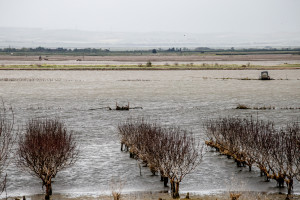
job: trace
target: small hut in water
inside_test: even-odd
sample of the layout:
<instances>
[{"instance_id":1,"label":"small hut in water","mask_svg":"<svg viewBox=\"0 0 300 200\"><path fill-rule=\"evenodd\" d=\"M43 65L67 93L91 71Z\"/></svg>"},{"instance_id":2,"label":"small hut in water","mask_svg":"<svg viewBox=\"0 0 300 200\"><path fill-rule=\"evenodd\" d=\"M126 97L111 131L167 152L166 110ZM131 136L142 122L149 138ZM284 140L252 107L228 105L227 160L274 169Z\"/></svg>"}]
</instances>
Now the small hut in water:
<instances>
[{"instance_id":1,"label":"small hut in water","mask_svg":"<svg viewBox=\"0 0 300 200\"><path fill-rule=\"evenodd\" d=\"M270 76L268 75L268 71L262 71L260 76L260 80L270 80Z\"/></svg>"}]
</instances>

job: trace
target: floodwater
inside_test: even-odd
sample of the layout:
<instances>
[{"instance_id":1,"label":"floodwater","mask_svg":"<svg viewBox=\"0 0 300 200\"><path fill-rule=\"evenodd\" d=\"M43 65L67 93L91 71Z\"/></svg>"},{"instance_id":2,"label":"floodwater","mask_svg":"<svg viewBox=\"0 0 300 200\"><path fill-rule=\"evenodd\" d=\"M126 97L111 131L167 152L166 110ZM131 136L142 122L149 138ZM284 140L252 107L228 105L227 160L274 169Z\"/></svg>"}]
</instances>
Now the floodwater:
<instances>
[{"instance_id":1,"label":"floodwater","mask_svg":"<svg viewBox=\"0 0 300 200\"><path fill-rule=\"evenodd\" d=\"M208 119L223 116L237 116L248 117L252 115L261 119L274 121L280 126L292 121L300 120L300 110L280 109L289 107L300 108L300 70L280 70L269 71L270 76L276 80L269 81L249 80L237 80L243 78L257 79L261 71L250 70L214 71L206 71L0 71L0 97L13 108L16 121L15 125L19 127L20 131L27 120L33 117L59 117L65 121L69 129L73 130L78 142L81 153L77 163L72 167L58 173L54 180L53 187L54 193L82 195L95 195L109 193L111 180L118 176L125 182L123 192L154 191L168 191L164 188L159 176L152 176L148 169L144 167L140 177L139 168L136 160L130 159L128 153L120 152L120 145L116 128L119 123L130 117L145 117L167 126L172 125L178 125L192 132L203 141L205 137L203 123ZM237 168L234 161L208 149L201 163L192 174L186 176L181 184L180 192L206 193L233 190L286 192L286 189L277 189L275 181L265 182L255 167L251 173L247 168ZM43 192L41 181L18 168L12 162L7 170L8 180L7 192L9 196L38 194ZM125 105L129 102L131 107L143 107L143 109L135 109L128 111L110 111L104 108L108 106L114 108L116 101L121 105ZM245 104L252 107L275 106L276 110L235 110L236 104ZM300 184L295 180L294 192L300 193Z\"/></svg>"}]
</instances>

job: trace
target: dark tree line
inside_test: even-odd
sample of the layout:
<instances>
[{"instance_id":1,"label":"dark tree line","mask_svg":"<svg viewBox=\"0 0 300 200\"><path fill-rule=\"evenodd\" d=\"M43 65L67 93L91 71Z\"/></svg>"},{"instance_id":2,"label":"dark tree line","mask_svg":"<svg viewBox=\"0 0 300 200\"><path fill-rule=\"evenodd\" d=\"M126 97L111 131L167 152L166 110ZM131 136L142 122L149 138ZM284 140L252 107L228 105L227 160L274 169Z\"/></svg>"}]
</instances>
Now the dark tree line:
<instances>
[{"instance_id":1,"label":"dark tree line","mask_svg":"<svg viewBox=\"0 0 300 200\"><path fill-rule=\"evenodd\" d=\"M168 182L168 178L170 180L172 197L175 198L179 198L179 186L184 177L193 170L199 164L202 159L202 148L199 143L195 139L192 134L177 127L165 128L155 123L148 122L142 119L136 120L129 120L119 125L118 129L121 141L121 150L130 151L130 157L140 160L147 165L153 174L160 171L161 179L166 186Z\"/></svg>"},{"instance_id":2,"label":"dark tree line","mask_svg":"<svg viewBox=\"0 0 300 200\"><path fill-rule=\"evenodd\" d=\"M26 52L31 53L29 52L38 53L97 53L110 51L108 49L94 48L77 48L71 49L59 47L57 48L49 48L41 47L37 47L35 48L5 48L1 49L0 47L0 52L15 53L19 52L26 53Z\"/></svg>"},{"instance_id":3,"label":"dark tree line","mask_svg":"<svg viewBox=\"0 0 300 200\"><path fill-rule=\"evenodd\" d=\"M207 135L209 139L206 144L216 149L222 154L232 157L236 161L238 166L249 166L249 171L254 164L260 169L262 174L266 176L267 180L272 179L276 180L279 187L284 187L285 182L287 186L287 200L292 192L294 178L300 180L300 131L298 123L289 123L284 128L276 129L273 122L268 121L268 122L256 120L252 118L233 118L229 117L208 121L205 125Z\"/></svg>"},{"instance_id":4,"label":"dark tree line","mask_svg":"<svg viewBox=\"0 0 300 200\"><path fill-rule=\"evenodd\" d=\"M161 52L199 52L203 53L207 52L209 53L213 52L223 54L221 53L225 53L240 52L244 54L251 53L267 53L267 54L272 52L277 53L288 53L299 54L300 48L252 48L238 49L230 48L226 49L202 47L190 48L182 47L184 48L176 47L172 47L170 48L162 49L162 48L146 50L120 51L113 51L111 52L138 53L144 53L151 52L155 55L158 51ZM96 48L65 48L61 47L53 48L42 47L30 48L16 48L10 47L8 48L0 48L0 52L7 53L41 53L64 54L72 53L81 54L90 54L95 55L100 54L104 52L110 52L110 49Z\"/></svg>"}]
</instances>

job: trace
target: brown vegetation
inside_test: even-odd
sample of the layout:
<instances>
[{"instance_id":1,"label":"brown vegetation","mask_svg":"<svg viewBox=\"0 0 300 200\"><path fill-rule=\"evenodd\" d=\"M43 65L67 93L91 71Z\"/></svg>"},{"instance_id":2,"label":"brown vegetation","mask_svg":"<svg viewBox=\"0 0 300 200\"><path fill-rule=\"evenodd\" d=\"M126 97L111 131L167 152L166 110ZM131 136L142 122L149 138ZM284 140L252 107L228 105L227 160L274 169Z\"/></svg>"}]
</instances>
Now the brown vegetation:
<instances>
[{"instance_id":1,"label":"brown vegetation","mask_svg":"<svg viewBox=\"0 0 300 200\"><path fill-rule=\"evenodd\" d=\"M130 152L130 157L140 160L148 166L153 174L160 172L162 182L163 180L165 187L170 179L172 198L179 198L179 185L183 178L194 169L199 164L202 159L202 149L191 133L188 132L177 127L164 128L157 124L148 122L142 119L136 120L128 120L127 122L123 123L118 126L121 142L121 150L123 151L125 145L125 150Z\"/></svg>"},{"instance_id":2,"label":"brown vegetation","mask_svg":"<svg viewBox=\"0 0 300 200\"><path fill-rule=\"evenodd\" d=\"M206 144L214 148L222 154L234 158L238 166L249 166L249 171L254 163L268 179L273 179L277 181L279 187L283 187L285 182L288 188L287 196L287 200L292 191L294 178L300 179L300 129L297 123L288 124L287 126L278 130L274 128L274 123L255 120L251 117L250 119L232 118L228 117L209 121L205 124L207 135L209 139Z\"/></svg>"},{"instance_id":3,"label":"brown vegetation","mask_svg":"<svg viewBox=\"0 0 300 200\"><path fill-rule=\"evenodd\" d=\"M52 180L56 175L60 171L65 168L71 166L75 162L78 155L77 145L72 134L72 132L68 131L64 124L57 119L52 120L48 119L43 120L41 119L33 119L27 122L25 133L21 136L20 136L18 149L17 150L17 164L21 167L26 170L33 175L41 179L43 184L46 188L46 192L45 199L50 199L50 195L52 195Z\"/></svg>"},{"instance_id":4,"label":"brown vegetation","mask_svg":"<svg viewBox=\"0 0 300 200\"><path fill-rule=\"evenodd\" d=\"M112 195L114 200L121 200L121 193L124 186L124 181L123 181L119 178L115 179L112 179L111 182L110 187L112 191Z\"/></svg>"}]
</instances>

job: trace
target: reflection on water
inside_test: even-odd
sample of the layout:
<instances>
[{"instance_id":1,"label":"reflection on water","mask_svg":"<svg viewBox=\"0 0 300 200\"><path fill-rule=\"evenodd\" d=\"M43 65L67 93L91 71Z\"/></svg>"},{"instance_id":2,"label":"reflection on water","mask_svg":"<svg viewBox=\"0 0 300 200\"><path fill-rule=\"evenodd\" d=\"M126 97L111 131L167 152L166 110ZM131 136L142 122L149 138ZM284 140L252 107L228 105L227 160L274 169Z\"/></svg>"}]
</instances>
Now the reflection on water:
<instances>
[{"instance_id":1,"label":"reflection on water","mask_svg":"<svg viewBox=\"0 0 300 200\"><path fill-rule=\"evenodd\" d=\"M124 191L166 191L158 176L151 176L151 172L146 168L142 168L142 177L139 173L139 168L136 161L129 158L128 154L121 152L116 129L118 123L130 117L148 117L165 125L175 124L192 131L201 139L205 139L204 131L202 125L206 119L222 116L248 116L252 115L267 120L274 120L278 125L283 125L292 120L299 120L300 110L238 110L234 109L239 103L248 105L252 107L273 106L277 108L300 107L300 70L269 71L271 78L287 80L257 81L214 79L218 78L247 78L254 79L259 77L260 71L251 70L238 71L0 71L0 95L5 101L13 106L17 125L23 125L29 117L51 117L58 116L64 120L70 128L75 131L81 151L80 158L73 167L59 173L54 181L53 188L55 193L66 193L95 194L108 192L111 179L117 175L127 182ZM203 161L193 174L186 176L181 186L181 192L187 191L200 193L232 190L279 191L275 182L266 183L259 175L258 168L249 173L247 168L237 168L234 161L208 149ZM8 195L25 195L43 192L38 178L33 178L19 169L12 163L8 170ZM116 102L126 105L129 101L131 106L144 108L120 112L96 108L114 107ZM295 182L294 191L300 193L299 183ZM13 81L4 81L8 79Z\"/></svg>"}]
</instances>

